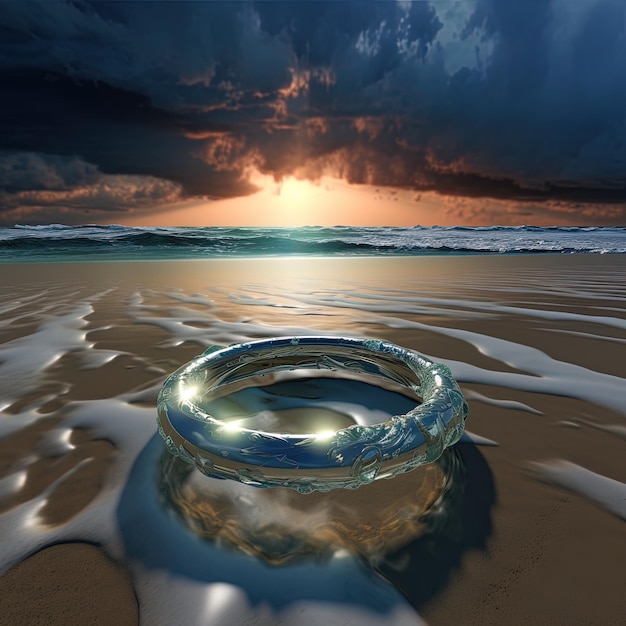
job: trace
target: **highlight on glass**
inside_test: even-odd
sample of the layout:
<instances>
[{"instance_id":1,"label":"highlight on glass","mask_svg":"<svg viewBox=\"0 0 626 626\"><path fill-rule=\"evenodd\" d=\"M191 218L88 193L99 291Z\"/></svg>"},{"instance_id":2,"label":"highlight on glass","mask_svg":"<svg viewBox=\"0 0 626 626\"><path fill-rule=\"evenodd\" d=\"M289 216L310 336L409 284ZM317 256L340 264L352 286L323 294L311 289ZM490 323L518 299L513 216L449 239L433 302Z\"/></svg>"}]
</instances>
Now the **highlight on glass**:
<instances>
[{"instance_id":1,"label":"highlight on glass","mask_svg":"<svg viewBox=\"0 0 626 626\"><path fill-rule=\"evenodd\" d=\"M289 487L303 493L341 488L353 489L378 479L390 478L438 459L446 448L457 442L463 433L469 408L448 367L432 361L416 352L383 340L332 336L277 337L225 346L213 346L171 375L165 382L158 399L158 429L170 453L193 465L209 477L234 480L257 487ZM338 422L326 407L319 393L311 391L330 379L348 383L357 381L411 399L409 411L371 424ZM258 406L258 390L271 390L289 410L273 413ZM257 405L249 399L257 397Z\"/></svg>"}]
</instances>

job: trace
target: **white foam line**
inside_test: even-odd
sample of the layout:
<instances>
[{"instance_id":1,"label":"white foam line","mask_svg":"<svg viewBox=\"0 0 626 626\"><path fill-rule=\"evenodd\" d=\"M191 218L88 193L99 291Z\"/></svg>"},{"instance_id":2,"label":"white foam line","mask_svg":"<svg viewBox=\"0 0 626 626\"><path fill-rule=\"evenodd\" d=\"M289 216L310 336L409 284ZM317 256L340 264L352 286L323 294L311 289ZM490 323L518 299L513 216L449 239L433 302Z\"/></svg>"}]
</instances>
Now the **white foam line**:
<instances>
[{"instance_id":1,"label":"white foam line","mask_svg":"<svg viewBox=\"0 0 626 626\"><path fill-rule=\"evenodd\" d=\"M466 330L441 327L390 316L374 316L360 321L396 328L419 329L446 335L469 343L485 355L533 376L487 370L465 363L445 361L452 366L455 374L459 380L514 388L519 390L568 396L587 400L626 413L626 397L620 392L626 381L618 377L596 372L581 366L555 360L540 350L505 340ZM172 337L163 347L176 346L190 340L204 347L216 344L226 344L258 337L268 337L288 334L299 335L311 334L313 329L289 326L273 326L252 321L238 322L226 322L214 317L201 319L205 321L212 319L210 328L195 328L184 323L198 320L198 312L181 309L177 317L142 316L136 312L132 315L140 322L157 325L165 329ZM317 305L327 301L313 298L311 302ZM333 302L328 301L329 306L342 306ZM135 303L143 300L137 293ZM518 405L514 407L524 410Z\"/></svg>"},{"instance_id":2,"label":"white foam line","mask_svg":"<svg viewBox=\"0 0 626 626\"><path fill-rule=\"evenodd\" d=\"M308 327L290 326L278 326L266 324L252 320L230 322L224 321L212 315L200 315L197 311L183 307L179 307L171 311L169 316L143 316L140 311L146 306L142 304L138 307L132 305L130 314L136 321L161 327L171 335L172 339L160 345L164 347L174 347L186 342L193 342L205 347L217 344L228 344L236 342L248 341L254 338L259 338L289 335L333 335L339 333L343 335L353 336L354 332L341 330L332 332L316 330ZM188 325L194 322L201 322L211 325L206 328L200 328Z\"/></svg>"},{"instance_id":3,"label":"white foam line","mask_svg":"<svg viewBox=\"0 0 626 626\"><path fill-rule=\"evenodd\" d=\"M93 402L78 402L73 405L77 412L67 421L75 421L81 426L89 425L119 443L124 453L117 461L103 489L88 506L62 526L52 527L41 525L36 516L53 490L53 484L34 499L0 515L0 536L8 540L3 542L3 554L0 563L0 573L30 554L48 545L66 541L87 541L105 545L114 558L123 559L124 549L117 527L116 510L120 494L126 482L126 476L137 454L154 432L154 421L153 410L130 407L120 400L116 399L117 408L112 411L111 400ZM79 464L64 475L64 479L79 468ZM114 424L109 423L112 417ZM60 479L54 482L59 485Z\"/></svg>"},{"instance_id":4,"label":"white foam line","mask_svg":"<svg viewBox=\"0 0 626 626\"><path fill-rule=\"evenodd\" d=\"M58 485L90 460L86 458L55 481L36 497L0 515L0 537L12 539L3 542L0 563L0 573L39 548L61 541L92 541L106 546L116 558L123 558L123 548L117 531L116 510L117 504L131 467L139 453L154 435L156 429L154 409L129 404L126 395L113 398L69 403L65 408L69 413L63 419L61 429L90 428L96 436L111 440L121 453L107 475L104 487L95 499L77 515L59 527L49 527L41 524L38 518L38 512ZM6 433L23 428L36 413L11 415L1 422ZM7 428L9 422L14 428Z\"/></svg>"},{"instance_id":5,"label":"white foam line","mask_svg":"<svg viewBox=\"0 0 626 626\"><path fill-rule=\"evenodd\" d=\"M333 296L323 297L296 296L292 295L291 300L317 307L323 306L327 307L346 308L370 312L391 313L405 313L419 315L439 315L447 317L457 317L465 319L490 319L494 317L490 312L484 312L470 311L460 308L452 301L439 301L441 305L450 304L457 308L441 308L433 306L405 306L401 308L394 305L361 303ZM252 305L257 304L267 304L267 302L241 299L241 296L230 295L233 302ZM358 297L362 297L361 294L353 294Z\"/></svg>"},{"instance_id":6,"label":"white foam line","mask_svg":"<svg viewBox=\"0 0 626 626\"><path fill-rule=\"evenodd\" d=\"M97 350L92 349L80 356L84 364L82 369L96 369L111 362L119 356L129 354L128 352L112 350L97 349Z\"/></svg>"},{"instance_id":7,"label":"white foam line","mask_svg":"<svg viewBox=\"0 0 626 626\"><path fill-rule=\"evenodd\" d=\"M194 293L190 295L187 295L183 293L165 292L156 292L169 298L192 304L198 304L213 308L214 304L214 301L204 294L198 293Z\"/></svg>"},{"instance_id":8,"label":"white foam line","mask_svg":"<svg viewBox=\"0 0 626 626\"><path fill-rule=\"evenodd\" d=\"M596 306L592 307L598 310L616 311L621 313L624 312L624 308L622 307ZM580 306L584 306L582 305L577 305Z\"/></svg>"},{"instance_id":9,"label":"white foam line","mask_svg":"<svg viewBox=\"0 0 626 626\"><path fill-rule=\"evenodd\" d=\"M364 299L372 299L393 300L401 302L450 306L477 309L487 313L504 313L534 317L551 320L593 323L622 329L626 329L626 319L604 316L587 315L568 312L502 305L490 302L466 300L435 298L404 297L399 298L362 293L354 293L350 295ZM328 306L342 306L361 310L368 307L344 298L335 298L331 300L322 301ZM403 313L415 313L412 307L405 307L400 309L396 307L394 312ZM373 307L368 310L381 310Z\"/></svg>"},{"instance_id":10,"label":"white foam line","mask_svg":"<svg viewBox=\"0 0 626 626\"><path fill-rule=\"evenodd\" d=\"M12 398L26 386L37 380L40 373L58 360L67 352L91 347L86 340L86 333L83 329L87 323L84 318L94 311L90 303L82 303L69 313L49 318L40 325L35 332L27 336L15 339L0 346L0 390L5 398Z\"/></svg>"},{"instance_id":11,"label":"white foam line","mask_svg":"<svg viewBox=\"0 0 626 626\"><path fill-rule=\"evenodd\" d=\"M602 424L587 420L580 419L579 422L580 423L608 433L616 436L622 439L626 439L626 426L621 425L607 424Z\"/></svg>"},{"instance_id":12,"label":"white foam line","mask_svg":"<svg viewBox=\"0 0 626 626\"><path fill-rule=\"evenodd\" d=\"M465 430L459 441L461 443L471 443L475 445L488 446L498 446L499 444L492 440L470 432Z\"/></svg>"},{"instance_id":13,"label":"white foam line","mask_svg":"<svg viewBox=\"0 0 626 626\"><path fill-rule=\"evenodd\" d=\"M463 393L466 399L478 401L487 404L501 408L525 411L537 415L543 415L542 412L521 402L510 400L504 400L491 398L472 390L463 390Z\"/></svg>"},{"instance_id":14,"label":"white foam line","mask_svg":"<svg viewBox=\"0 0 626 626\"><path fill-rule=\"evenodd\" d=\"M568 330L564 329L540 329L550 332L565 334L572 336L595 339L596 340L608 341L614 343L626 343L626 339L584 332Z\"/></svg>"},{"instance_id":15,"label":"white foam line","mask_svg":"<svg viewBox=\"0 0 626 626\"><path fill-rule=\"evenodd\" d=\"M279 624L286 626L378 626L426 626L425 622L400 594L380 581L355 562L336 572L330 567L323 573L315 570L302 574L299 570L294 572L294 578L288 585L287 596L294 598L282 607L263 602L256 604L251 603L245 591L233 584L222 582L203 583L171 574L160 570L151 570L138 563L131 564L142 609L141 624L184 624L188 626L232 626L236 624L245 624L249 626L268 626ZM379 601L383 598L389 602L393 598L392 608L384 613L346 600L342 602L313 599L296 600L293 588L300 582L321 586L319 577L325 577L327 587L335 584L341 589L350 581L351 588L344 591L347 597L353 595L372 598ZM266 573L270 580L276 576L277 569L269 567Z\"/></svg>"},{"instance_id":16,"label":"white foam line","mask_svg":"<svg viewBox=\"0 0 626 626\"><path fill-rule=\"evenodd\" d=\"M27 408L15 415L1 414L0 425L0 438L3 438L28 426L40 420L49 416L38 412L39 405ZM11 402L7 402L6 406L0 406L0 411L8 406L10 406ZM54 394L53 398L58 397ZM50 396L46 398L49 400Z\"/></svg>"},{"instance_id":17,"label":"white foam line","mask_svg":"<svg viewBox=\"0 0 626 626\"><path fill-rule=\"evenodd\" d=\"M525 288L520 286L513 287L491 283L485 284L481 284L476 287L471 287L459 284L465 291L476 291L482 296L485 291L497 294L505 293L508 294L514 294L516 297L522 294L532 294L533 298L532 302L535 303L538 296L559 297L565 296L569 298L574 297L583 300L592 300L596 301L601 298L618 302L626 301L626 297L619 297L613 285L606 285L607 289L600 289L596 292L584 291L571 288L565 288L554 286L547 288L542 288L539 286L533 286ZM603 309L605 307L598 307L594 306L593 308Z\"/></svg>"},{"instance_id":18,"label":"white foam line","mask_svg":"<svg viewBox=\"0 0 626 626\"><path fill-rule=\"evenodd\" d=\"M125 394L125 400L130 404L135 404L141 402L156 402L163 383L162 377L158 382L147 388L137 391L132 391Z\"/></svg>"},{"instance_id":19,"label":"white foam line","mask_svg":"<svg viewBox=\"0 0 626 626\"><path fill-rule=\"evenodd\" d=\"M530 465L538 472L540 479L550 483L577 493L598 504L615 515L626 520L626 484L593 472L573 463L559 459L554 461L544 462L534 462Z\"/></svg>"},{"instance_id":20,"label":"white foam line","mask_svg":"<svg viewBox=\"0 0 626 626\"><path fill-rule=\"evenodd\" d=\"M230 294L229 296L230 300L238 304L243 304L247 306L266 306L278 308L287 308L302 309L307 311L312 308L308 306L304 307L294 303L280 303L273 299L265 297L254 297L243 294ZM284 298L285 296L278 295L279 298Z\"/></svg>"},{"instance_id":21,"label":"white foam line","mask_svg":"<svg viewBox=\"0 0 626 626\"><path fill-rule=\"evenodd\" d=\"M12 473L0 479L0 499L4 499L16 493L25 485L27 478L27 471L23 469Z\"/></svg>"},{"instance_id":22,"label":"white foam line","mask_svg":"<svg viewBox=\"0 0 626 626\"><path fill-rule=\"evenodd\" d=\"M396 328L425 330L462 340L472 345L484 355L506 364L516 369L533 375L487 370L468 363L436 358L450 366L458 380L468 383L491 384L526 391L566 396L586 400L619 411L626 415L626 395L623 390L626 385L626 379L598 372L577 365L555 360L540 350L510 341L464 330L433 326L422 323L395 317L376 316L361 321Z\"/></svg>"},{"instance_id":23,"label":"white foam line","mask_svg":"<svg viewBox=\"0 0 626 626\"><path fill-rule=\"evenodd\" d=\"M135 309L141 306L144 302L144 298L142 294L138 292L135 292L128 297L128 303L131 308Z\"/></svg>"},{"instance_id":24,"label":"white foam line","mask_svg":"<svg viewBox=\"0 0 626 626\"><path fill-rule=\"evenodd\" d=\"M85 368L98 368L123 353L115 351L94 349L94 343L88 341L86 327L88 323L85 318L94 312L93 303L114 290L109 289L88 297L82 302L74 305L72 309L64 313L46 316L33 333L15 339L0 345L0 392L3 402L1 409L9 405L18 395L38 382L40 374L66 354L79 351Z\"/></svg>"},{"instance_id":25,"label":"white foam line","mask_svg":"<svg viewBox=\"0 0 626 626\"><path fill-rule=\"evenodd\" d=\"M12 300L7 303L0 305L0 314L9 313L7 312L13 311L22 307L28 304L32 304L32 302L43 298L49 293L49 290L45 290L33 295L27 296L23 296L16 300Z\"/></svg>"},{"instance_id":26,"label":"white foam line","mask_svg":"<svg viewBox=\"0 0 626 626\"><path fill-rule=\"evenodd\" d=\"M21 320L28 318L36 317L41 318L44 314L55 306L54 304L48 304L41 306L37 311L30 310L17 315L13 317L0 320L0 328L14 325Z\"/></svg>"},{"instance_id":27,"label":"white foam line","mask_svg":"<svg viewBox=\"0 0 626 626\"><path fill-rule=\"evenodd\" d=\"M592 284L594 291L576 289L573 285L582 283L577 278L575 282L564 287L557 285L537 285L536 276L529 279L523 276L508 276L506 282L498 282L492 275L488 275L487 281L482 277L483 282L470 285L466 281L462 282L455 280L446 282L446 286L462 289L464 293L479 293L479 301L484 301L485 292L497 295L504 293L513 294L517 297L522 294L532 294L534 304L538 296L559 297L565 296L569 298L573 297L583 300L593 300L604 299L619 302L626 301L626 297L618 295L624 291L619 289L614 282L601 283L594 278ZM415 292L398 289L386 289L378 287L377 292L393 291L399 299L406 293L411 294ZM592 308L612 310L623 310L618 308L602 307L595 306ZM561 283L566 281L567 277L556 277ZM434 291L426 292L420 288L421 293L434 293ZM515 283L515 287L510 287L511 283ZM527 283L531 284L527 287L523 287ZM555 279L552 275L549 279Z\"/></svg>"},{"instance_id":28,"label":"white foam line","mask_svg":"<svg viewBox=\"0 0 626 626\"><path fill-rule=\"evenodd\" d=\"M65 427L58 427L48 431L40 437L37 447L37 452L42 455L48 457L56 457L66 454L76 448L71 442L72 429Z\"/></svg>"}]
</instances>

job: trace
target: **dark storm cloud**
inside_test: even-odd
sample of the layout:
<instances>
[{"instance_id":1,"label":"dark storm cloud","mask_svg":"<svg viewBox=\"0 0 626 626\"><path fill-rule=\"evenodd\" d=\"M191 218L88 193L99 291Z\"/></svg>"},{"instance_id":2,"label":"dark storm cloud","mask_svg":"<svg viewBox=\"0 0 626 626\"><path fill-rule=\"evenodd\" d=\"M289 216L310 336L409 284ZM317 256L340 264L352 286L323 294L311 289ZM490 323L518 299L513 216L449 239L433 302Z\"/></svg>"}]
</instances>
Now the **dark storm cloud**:
<instances>
[{"instance_id":1,"label":"dark storm cloud","mask_svg":"<svg viewBox=\"0 0 626 626\"><path fill-rule=\"evenodd\" d=\"M58 221L69 224L102 219L115 220L132 211L150 209L160 204L180 202L182 195L182 188L173 182L151 176L138 176L118 174L104 174L97 167L78 158L27 152L0 152L0 203L7 223L17 223L49 221L52 215Z\"/></svg>"},{"instance_id":2,"label":"dark storm cloud","mask_svg":"<svg viewBox=\"0 0 626 626\"><path fill-rule=\"evenodd\" d=\"M251 193L247 175L254 169L279 178L291 174L315 179L328 172L354 182L399 186L460 196L514 199L538 211L568 207L590 221L626 222L626 6L621 2L605 0L524 0L473 0L465 2L335 2L0 2L0 145L6 161L24 165L0 170L4 221L13 220L19 207L27 220L27 192L39 193L37 220L45 215L45 198L56 192L50 216L73 189L91 189L86 208L142 210L144 195L156 204L190 196L223 197ZM579 203L611 206L611 210L582 214ZM69 204L79 220L80 193ZM109 194L95 191L105 178ZM64 182L60 190L47 187L54 180Z\"/></svg>"},{"instance_id":3,"label":"dark storm cloud","mask_svg":"<svg viewBox=\"0 0 626 626\"><path fill-rule=\"evenodd\" d=\"M197 143L185 137L182 130L183 122L176 113L155 108L145 96L100 82L72 79L60 75L38 71L5 72L2 77L3 91L11 96L0 100L0 149L37 152L55 155L77 156L111 174L152 175L169 179L184 186L189 194L224 195L239 179L226 180L219 178L193 155Z\"/></svg>"}]
</instances>

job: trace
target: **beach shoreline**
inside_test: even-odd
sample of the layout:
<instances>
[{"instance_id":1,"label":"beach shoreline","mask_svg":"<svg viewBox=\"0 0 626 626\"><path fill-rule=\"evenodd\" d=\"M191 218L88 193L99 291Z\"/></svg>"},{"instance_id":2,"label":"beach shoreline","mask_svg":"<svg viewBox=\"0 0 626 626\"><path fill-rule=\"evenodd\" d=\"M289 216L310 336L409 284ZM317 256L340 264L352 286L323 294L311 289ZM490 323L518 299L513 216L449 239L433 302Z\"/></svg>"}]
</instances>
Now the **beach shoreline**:
<instances>
[{"instance_id":1,"label":"beach shoreline","mask_svg":"<svg viewBox=\"0 0 626 626\"><path fill-rule=\"evenodd\" d=\"M167 625L181 609L190 623L238 624L244 618L253 623L298 623L301 607L310 624L321 620L330 601L347 622L356 616L375 623L383 612L388 623L549 624L617 623L626 612L620 570L626 555L624 532L626 469L623 465L626 365L622 357L626 335L626 255L521 255L500 256L355 257L180 260L176 261L4 264L0 284L0 481L0 535L9 548L0 566L0 598L21 597L35 586L18 586L15 573L49 545L90 543L115 564L116 586L100 586L104 604L120 597L118 617L138 606L139 623ZM155 420L155 397L165 376L207 347L264 337L318 333L374 336L416 350L450 366L470 405L466 441L458 444L462 472L453 476L460 494L435 527L406 530L365 560L354 535L343 551L354 556L360 572L377 572L375 583L358 582L357 588L380 594L379 604L324 588L323 577L339 576L342 566L333 558L324 566L312 556L268 566L254 542L259 530L230 509L229 547L220 552L216 535L200 540L190 521L210 500L182 499L165 534L164 521L145 526L152 539L138 537L143 515L160 519L158 499L138 501L136 512L123 507L137 494L138 476L152 477L162 464ZM375 499L369 486L342 506L340 493L320 502L319 542L339 551L326 531L331 520L354 526ZM300 597L280 597L237 573L243 555L270 580L302 576L311 589ZM158 537L180 540L181 555L193 541L221 559L223 570L200 574L159 545ZM297 537L306 505L298 499L248 489L260 511L280 507ZM413 491L413 478L382 482L390 509ZM23 623L32 602L13 602L4 614L9 623ZM46 562L56 581L71 574L67 562L53 556ZM226 585L231 590L218 608L206 600ZM44 610L66 611L62 599ZM186 598L183 608L174 595Z\"/></svg>"}]
</instances>

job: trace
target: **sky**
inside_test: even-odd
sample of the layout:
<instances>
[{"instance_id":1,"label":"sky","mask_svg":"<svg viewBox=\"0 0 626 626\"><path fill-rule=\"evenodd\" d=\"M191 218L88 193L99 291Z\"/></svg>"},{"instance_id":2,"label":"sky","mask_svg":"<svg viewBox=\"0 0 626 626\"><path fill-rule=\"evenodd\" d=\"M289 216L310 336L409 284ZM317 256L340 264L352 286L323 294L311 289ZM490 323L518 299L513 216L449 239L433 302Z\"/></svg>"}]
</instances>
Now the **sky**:
<instances>
[{"instance_id":1,"label":"sky","mask_svg":"<svg viewBox=\"0 0 626 626\"><path fill-rule=\"evenodd\" d=\"M412 2L401 0L170 1L2 0L0 4L0 225L51 223L114 223L134 225L478 225L503 224L626 225L626 0L479 0Z\"/></svg>"}]
</instances>

